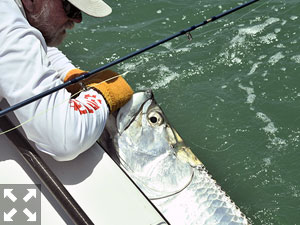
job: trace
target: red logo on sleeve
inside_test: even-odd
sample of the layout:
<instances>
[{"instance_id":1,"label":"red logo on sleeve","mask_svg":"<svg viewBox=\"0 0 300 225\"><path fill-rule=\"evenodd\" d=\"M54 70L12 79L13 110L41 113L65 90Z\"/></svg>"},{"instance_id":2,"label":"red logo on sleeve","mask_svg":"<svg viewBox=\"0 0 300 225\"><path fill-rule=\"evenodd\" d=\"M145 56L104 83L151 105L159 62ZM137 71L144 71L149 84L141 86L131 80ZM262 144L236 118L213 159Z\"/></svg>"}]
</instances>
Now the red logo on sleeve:
<instances>
[{"instance_id":1,"label":"red logo on sleeve","mask_svg":"<svg viewBox=\"0 0 300 225\"><path fill-rule=\"evenodd\" d=\"M75 99L71 99L70 102L70 107L74 108L74 110L79 112L82 116L82 114L93 113L100 108L101 102L101 100L96 98L96 95L92 95L88 94L84 96L85 101L86 99L85 103L83 103Z\"/></svg>"}]
</instances>

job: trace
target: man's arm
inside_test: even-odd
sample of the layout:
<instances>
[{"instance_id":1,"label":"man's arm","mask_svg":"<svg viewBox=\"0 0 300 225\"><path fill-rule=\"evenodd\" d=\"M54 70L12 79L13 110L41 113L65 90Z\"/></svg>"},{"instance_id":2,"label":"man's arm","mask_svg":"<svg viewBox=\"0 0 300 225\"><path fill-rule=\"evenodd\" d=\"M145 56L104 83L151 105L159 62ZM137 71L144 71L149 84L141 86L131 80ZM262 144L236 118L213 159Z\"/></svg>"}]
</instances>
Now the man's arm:
<instances>
[{"instance_id":1,"label":"man's arm","mask_svg":"<svg viewBox=\"0 0 300 225\"><path fill-rule=\"evenodd\" d=\"M60 50L55 47L47 47L47 56L51 64L51 66L54 70L58 72L59 76L59 80L60 79L63 81L66 75L70 70L75 69L75 67L72 63Z\"/></svg>"},{"instance_id":2,"label":"man's arm","mask_svg":"<svg viewBox=\"0 0 300 225\"><path fill-rule=\"evenodd\" d=\"M105 100L99 91L93 89L83 92L75 99L70 99L71 95L68 91L64 89L43 98L15 111L15 113L20 123L25 123L23 127L28 138L34 142L40 150L49 154L58 160L70 160L74 158L79 154L91 147L99 137L104 128L107 117L109 113L109 108ZM47 55L47 47L41 33L37 30L29 25L13 1L9 0L0 0L0 13L2 17L0 24L0 96L5 97L11 106L42 92L61 84L60 74L54 69Z\"/></svg>"}]
</instances>

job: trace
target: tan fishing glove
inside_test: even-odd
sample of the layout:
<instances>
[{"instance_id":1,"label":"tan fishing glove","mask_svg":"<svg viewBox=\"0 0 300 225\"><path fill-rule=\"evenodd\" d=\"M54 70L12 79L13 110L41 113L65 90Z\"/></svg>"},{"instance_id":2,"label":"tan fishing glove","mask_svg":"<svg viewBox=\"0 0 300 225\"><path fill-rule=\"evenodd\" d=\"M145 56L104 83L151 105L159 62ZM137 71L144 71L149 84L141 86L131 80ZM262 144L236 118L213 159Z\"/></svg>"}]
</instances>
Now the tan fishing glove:
<instances>
[{"instance_id":1,"label":"tan fishing glove","mask_svg":"<svg viewBox=\"0 0 300 225\"><path fill-rule=\"evenodd\" d=\"M134 93L132 89L122 76L115 72L110 70L106 70L97 73L82 81L82 84L87 87L93 88L102 94L106 101L109 106L110 112L114 112L115 111L127 103L130 99ZM71 80L87 72L79 69L74 69L69 71L64 79L64 82ZM75 83L65 88L73 95L80 91L83 87L79 83Z\"/></svg>"}]
</instances>

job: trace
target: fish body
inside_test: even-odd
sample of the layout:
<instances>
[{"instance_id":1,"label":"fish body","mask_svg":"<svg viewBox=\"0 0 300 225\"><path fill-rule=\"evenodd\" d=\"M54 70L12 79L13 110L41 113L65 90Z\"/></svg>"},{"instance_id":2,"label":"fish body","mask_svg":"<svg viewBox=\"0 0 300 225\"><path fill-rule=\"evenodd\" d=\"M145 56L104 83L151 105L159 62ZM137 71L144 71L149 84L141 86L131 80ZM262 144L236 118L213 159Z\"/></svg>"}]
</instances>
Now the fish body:
<instances>
[{"instance_id":1,"label":"fish body","mask_svg":"<svg viewBox=\"0 0 300 225\"><path fill-rule=\"evenodd\" d=\"M99 140L100 144L125 171L151 201L172 225L230 225L249 224L246 217L224 191L220 187L208 172L201 162L184 143L182 139L173 127L171 126L161 108L157 104L151 91L134 93L131 100L116 113L110 116L103 134Z\"/></svg>"}]
</instances>

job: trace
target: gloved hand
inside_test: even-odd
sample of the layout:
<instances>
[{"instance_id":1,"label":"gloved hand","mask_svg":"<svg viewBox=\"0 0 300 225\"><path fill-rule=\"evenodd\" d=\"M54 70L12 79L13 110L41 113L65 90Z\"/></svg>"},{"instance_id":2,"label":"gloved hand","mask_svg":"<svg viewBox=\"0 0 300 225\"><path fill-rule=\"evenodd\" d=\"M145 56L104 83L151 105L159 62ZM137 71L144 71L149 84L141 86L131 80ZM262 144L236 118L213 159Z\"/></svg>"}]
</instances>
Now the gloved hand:
<instances>
[{"instance_id":1,"label":"gloved hand","mask_svg":"<svg viewBox=\"0 0 300 225\"><path fill-rule=\"evenodd\" d=\"M92 88L96 90L102 94L110 108L110 113L115 111L124 105L129 101L132 96L134 92L124 78L117 73L113 71L109 70L105 70L97 73L82 81L85 86ZM85 71L78 69L74 69L69 71L64 79L64 82L71 80L85 73ZM72 94L74 94L80 91L82 88L81 84L76 83L65 88Z\"/></svg>"}]
</instances>

